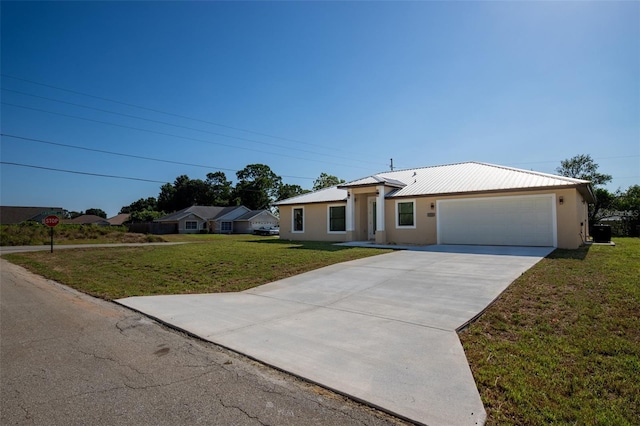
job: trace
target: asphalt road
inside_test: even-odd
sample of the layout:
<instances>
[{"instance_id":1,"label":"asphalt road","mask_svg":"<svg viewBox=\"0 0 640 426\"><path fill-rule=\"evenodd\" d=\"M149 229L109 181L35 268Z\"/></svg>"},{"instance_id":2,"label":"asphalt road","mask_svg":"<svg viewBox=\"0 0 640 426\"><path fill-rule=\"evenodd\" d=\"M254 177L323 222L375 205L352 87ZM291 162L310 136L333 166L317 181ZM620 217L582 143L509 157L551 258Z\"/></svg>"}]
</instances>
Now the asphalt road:
<instances>
[{"instance_id":1,"label":"asphalt road","mask_svg":"<svg viewBox=\"0 0 640 426\"><path fill-rule=\"evenodd\" d=\"M31 273L0 259L0 425L112 425L125 424L147 425L207 424L226 425L388 425L402 423L396 419L212 344L200 341L165 327L121 306L90 297Z\"/></svg>"}]
</instances>

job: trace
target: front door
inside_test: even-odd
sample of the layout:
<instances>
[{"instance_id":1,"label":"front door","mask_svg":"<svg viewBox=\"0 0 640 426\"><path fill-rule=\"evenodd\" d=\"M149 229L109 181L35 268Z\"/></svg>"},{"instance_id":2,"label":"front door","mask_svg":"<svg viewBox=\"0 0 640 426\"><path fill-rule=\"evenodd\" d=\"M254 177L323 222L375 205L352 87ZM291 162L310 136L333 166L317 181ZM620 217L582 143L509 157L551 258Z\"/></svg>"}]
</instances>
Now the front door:
<instances>
[{"instance_id":1,"label":"front door","mask_svg":"<svg viewBox=\"0 0 640 426\"><path fill-rule=\"evenodd\" d=\"M375 236L377 220L377 211L376 207L377 207L376 197L368 197L368 240L375 240Z\"/></svg>"}]
</instances>

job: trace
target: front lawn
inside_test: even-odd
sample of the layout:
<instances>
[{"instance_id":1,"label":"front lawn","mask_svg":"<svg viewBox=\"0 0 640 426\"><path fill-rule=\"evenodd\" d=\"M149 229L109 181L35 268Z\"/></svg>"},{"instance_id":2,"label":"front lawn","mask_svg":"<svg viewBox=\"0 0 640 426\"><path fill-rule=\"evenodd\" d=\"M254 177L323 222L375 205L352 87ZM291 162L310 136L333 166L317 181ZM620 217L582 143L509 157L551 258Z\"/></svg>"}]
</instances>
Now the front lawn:
<instances>
[{"instance_id":1,"label":"front lawn","mask_svg":"<svg viewBox=\"0 0 640 426\"><path fill-rule=\"evenodd\" d=\"M200 243L168 246L115 247L100 249L80 249L8 254L3 257L36 273L70 286L91 295L107 299L114 299L132 296L168 294L228 292L239 291L336 263L384 253L392 251L375 249L335 246L330 243L282 241L276 238L241 235L194 235L187 239Z\"/></svg>"},{"instance_id":2,"label":"front lawn","mask_svg":"<svg viewBox=\"0 0 640 426\"><path fill-rule=\"evenodd\" d=\"M514 425L535 424L565 424L640 425L640 239L615 239L616 247L594 246L577 250L556 250L513 283L495 304L476 322L459 334L488 414L488 424Z\"/></svg>"}]
</instances>

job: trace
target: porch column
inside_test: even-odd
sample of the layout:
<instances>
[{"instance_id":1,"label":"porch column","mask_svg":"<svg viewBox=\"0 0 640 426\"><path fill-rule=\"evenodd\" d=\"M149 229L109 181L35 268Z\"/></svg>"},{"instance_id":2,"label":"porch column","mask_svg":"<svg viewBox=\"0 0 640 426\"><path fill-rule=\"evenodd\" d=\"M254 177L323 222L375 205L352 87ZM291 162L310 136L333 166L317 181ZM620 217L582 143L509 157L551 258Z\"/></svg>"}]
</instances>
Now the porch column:
<instances>
[{"instance_id":1,"label":"porch column","mask_svg":"<svg viewBox=\"0 0 640 426\"><path fill-rule=\"evenodd\" d=\"M377 192L376 203L376 227L375 242L379 244L383 244L387 242L386 240L385 221L385 189L384 185L380 185L376 187Z\"/></svg>"},{"instance_id":2,"label":"porch column","mask_svg":"<svg viewBox=\"0 0 640 426\"><path fill-rule=\"evenodd\" d=\"M354 202L354 196L352 193L351 189L347 189L347 201L345 214L346 224L345 223L346 229L346 241L354 241L354 217L355 213Z\"/></svg>"}]
</instances>

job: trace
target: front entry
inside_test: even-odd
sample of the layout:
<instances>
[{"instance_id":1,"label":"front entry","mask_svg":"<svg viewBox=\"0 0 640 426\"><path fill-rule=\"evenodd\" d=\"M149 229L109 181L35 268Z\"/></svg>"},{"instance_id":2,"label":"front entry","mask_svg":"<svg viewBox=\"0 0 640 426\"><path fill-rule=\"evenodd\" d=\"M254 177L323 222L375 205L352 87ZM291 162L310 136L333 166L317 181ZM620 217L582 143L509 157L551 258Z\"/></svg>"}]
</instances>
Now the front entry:
<instances>
[{"instance_id":1,"label":"front entry","mask_svg":"<svg viewBox=\"0 0 640 426\"><path fill-rule=\"evenodd\" d=\"M368 197L368 240L375 240L376 227L377 221L377 206L376 197Z\"/></svg>"}]
</instances>

